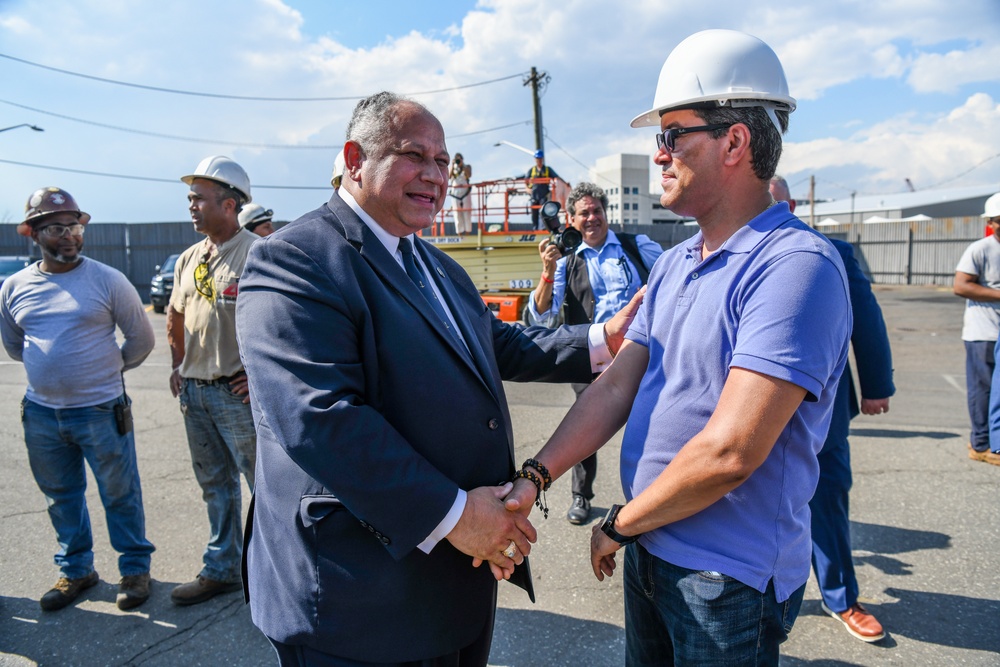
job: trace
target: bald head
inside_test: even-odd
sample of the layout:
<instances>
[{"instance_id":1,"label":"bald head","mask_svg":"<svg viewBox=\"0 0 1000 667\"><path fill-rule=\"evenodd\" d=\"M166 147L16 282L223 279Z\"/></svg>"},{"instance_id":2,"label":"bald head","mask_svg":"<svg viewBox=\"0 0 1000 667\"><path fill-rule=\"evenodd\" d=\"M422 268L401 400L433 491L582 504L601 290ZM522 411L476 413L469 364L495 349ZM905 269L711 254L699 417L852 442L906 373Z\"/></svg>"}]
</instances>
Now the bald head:
<instances>
[{"instance_id":1,"label":"bald head","mask_svg":"<svg viewBox=\"0 0 1000 667\"><path fill-rule=\"evenodd\" d=\"M782 177L776 175L771 178L769 188L771 195L775 201L787 201L790 211L794 213L796 202L791 196L789 187L786 180Z\"/></svg>"}]
</instances>

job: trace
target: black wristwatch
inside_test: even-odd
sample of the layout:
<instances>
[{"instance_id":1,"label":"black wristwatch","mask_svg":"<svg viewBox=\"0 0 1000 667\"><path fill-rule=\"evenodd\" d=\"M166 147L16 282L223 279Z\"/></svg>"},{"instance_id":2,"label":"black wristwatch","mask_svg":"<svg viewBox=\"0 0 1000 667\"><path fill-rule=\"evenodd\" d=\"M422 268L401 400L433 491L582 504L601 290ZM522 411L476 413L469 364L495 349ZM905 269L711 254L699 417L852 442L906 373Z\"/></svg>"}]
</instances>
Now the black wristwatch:
<instances>
[{"instance_id":1,"label":"black wristwatch","mask_svg":"<svg viewBox=\"0 0 1000 667\"><path fill-rule=\"evenodd\" d=\"M616 542L623 546L634 542L638 539L639 535L629 536L624 536L618 533L614 528L614 524L618 514L623 505L613 504L600 527L603 533Z\"/></svg>"}]
</instances>

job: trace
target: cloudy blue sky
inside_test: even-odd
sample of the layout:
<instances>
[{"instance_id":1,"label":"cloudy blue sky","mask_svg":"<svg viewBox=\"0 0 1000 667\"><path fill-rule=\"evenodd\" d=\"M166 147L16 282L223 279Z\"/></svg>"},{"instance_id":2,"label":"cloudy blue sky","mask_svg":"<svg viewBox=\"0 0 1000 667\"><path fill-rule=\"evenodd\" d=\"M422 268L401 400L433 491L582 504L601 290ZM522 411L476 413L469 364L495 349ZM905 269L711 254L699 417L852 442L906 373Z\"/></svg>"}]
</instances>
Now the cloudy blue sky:
<instances>
[{"instance_id":1,"label":"cloudy blue sky","mask_svg":"<svg viewBox=\"0 0 1000 667\"><path fill-rule=\"evenodd\" d=\"M672 47L692 32L717 27L744 30L770 43L784 63L792 95L798 99L780 168L799 197L807 195L809 175L816 176L817 197L830 199L905 191L907 177L917 189L1000 184L1000 5L997 0L835 0L813 3L732 0L607 2L600 0L491 0L424 3L378 0L363 3L328 0L132 0L0 0L0 128L30 122L46 129L41 133L22 128L0 133L0 222L20 221L28 194L44 185L68 188L97 222L186 220L186 187L177 180L208 154L225 154L239 161L251 176L255 201L274 209L279 219L292 219L326 200L331 167L356 98L384 89L415 95L442 119L451 148L474 165L476 180L522 174L532 160L501 141L533 147L531 97L522 80L533 65L550 77L542 99L548 161L566 180L580 181L596 158L619 152L653 154L653 130L630 130L628 120L650 106L659 69ZM54 70L145 86L198 93L279 98L344 98L332 101L253 101L171 93L107 83ZM128 179L79 172L122 175Z\"/></svg>"}]
</instances>

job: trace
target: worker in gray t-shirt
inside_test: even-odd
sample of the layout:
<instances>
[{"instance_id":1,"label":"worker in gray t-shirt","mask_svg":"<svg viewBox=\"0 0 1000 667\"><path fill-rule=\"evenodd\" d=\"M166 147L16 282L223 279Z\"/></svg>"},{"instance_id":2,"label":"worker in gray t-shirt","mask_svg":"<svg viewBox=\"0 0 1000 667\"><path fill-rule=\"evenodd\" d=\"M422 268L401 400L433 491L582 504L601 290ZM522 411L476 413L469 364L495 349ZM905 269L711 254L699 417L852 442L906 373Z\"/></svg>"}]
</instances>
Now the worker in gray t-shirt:
<instances>
[{"instance_id":1,"label":"worker in gray t-shirt","mask_svg":"<svg viewBox=\"0 0 1000 667\"><path fill-rule=\"evenodd\" d=\"M969 444L969 457L982 462L989 451L989 407L991 382L994 369L994 348L1000 335L1000 192L987 199L983 216L993 234L971 244L964 252L957 266L954 281L954 293L967 299L963 325L962 336L966 350L966 375L968 407L971 424L971 434Z\"/></svg>"},{"instance_id":2,"label":"worker in gray t-shirt","mask_svg":"<svg viewBox=\"0 0 1000 667\"><path fill-rule=\"evenodd\" d=\"M62 573L55 586L39 599L43 611L62 609L100 580L94 568L93 540L85 497L86 481L85 460L95 476L105 511L111 544L120 555L118 562L121 577L116 603L121 610L133 609L148 600L150 588L150 557L155 547L145 538L145 521L131 420L131 405L124 388L123 372L142 363L154 347L154 333L135 288L120 271L80 255L89 215L80 210L71 194L53 186L32 193L17 232L32 239L41 250L42 259L8 278L0 289L0 337L9 356L24 363L29 383L21 410L28 459L34 478L45 497L59 547L53 559ZM121 331L125 343L117 344L116 329Z\"/></svg>"}]
</instances>

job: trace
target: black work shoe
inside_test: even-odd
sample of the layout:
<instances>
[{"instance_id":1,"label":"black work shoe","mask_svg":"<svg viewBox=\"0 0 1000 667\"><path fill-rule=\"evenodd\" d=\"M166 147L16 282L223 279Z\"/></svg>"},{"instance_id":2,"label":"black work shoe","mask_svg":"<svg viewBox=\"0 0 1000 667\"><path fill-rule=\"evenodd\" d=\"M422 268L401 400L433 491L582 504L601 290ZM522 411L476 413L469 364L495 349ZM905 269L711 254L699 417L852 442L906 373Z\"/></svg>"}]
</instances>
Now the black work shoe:
<instances>
[{"instance_id":1,"label":"black work shoe","mask_svg":"<svg viewBox=\"0 0 1000 667\"><path fill-rule=\"evenodd\" d=\"M242 581L222 582L209 579L199 575L194 581L177 586L171 593L171 600L178 605L190 605L202 603L220 594L234 592L242 590Z\"/></svg>"},{"instance_id":2,"label":"black work shoe","mask_svg":"<svg viewBox=\"0 0 1000 667\"><path fill-rule=\"evenodd\" d=\"M590 514L591 504L589 500L580 495L574 494L572 504L567 513L567 519L571 524L578 525L584 524L588 519Z\"/></svg>"},{"instance_id":3,"label":"black work shoe","mask_svg":"<svg viewBox=\"0 0 1000 667\"><path fill-rule=\"evenodd\" d=\"M119 590L116 600L117 607L121 610L128 610L137 607L145 602L149 598L150 592L150 575L148 572L135 575L131 575L123 576L119 584Z\"/></svg>"},{"instance_id":4,"label":"black work shoe","mask_svg":"<svg viewBox=\"0 0 1000 667\"><path fill-rule=\"evenodd\" d=\"M73 579L63 577L59 578L53 588L43 595L39 602L43 611L53 611L61 609L72 603L83 591L96 585L99 581L99 576L95 570L84 577Z\"/></svg>"}]
</instances>

